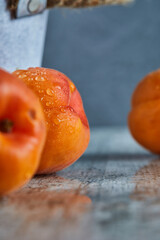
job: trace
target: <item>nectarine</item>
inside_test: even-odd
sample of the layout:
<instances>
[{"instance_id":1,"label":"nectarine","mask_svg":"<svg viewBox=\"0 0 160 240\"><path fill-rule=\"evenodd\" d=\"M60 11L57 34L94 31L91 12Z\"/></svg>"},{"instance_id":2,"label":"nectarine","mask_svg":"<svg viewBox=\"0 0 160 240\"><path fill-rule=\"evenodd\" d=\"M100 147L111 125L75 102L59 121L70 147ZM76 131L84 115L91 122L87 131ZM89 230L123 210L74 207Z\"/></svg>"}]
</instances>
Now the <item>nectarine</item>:
<instances>
[{"instance_id":1,"label":"nectarine","mask_svg":"<svg viewBox=\"0 0 160 240\"><path fill-rule=\"evenodd\" d=\"M43 107L44 113L46 118L47 128L47 139L42 156L39 168L37 173L48 173L58 171L63 169L75 162L83 153L87 147L89 142L90 134L89 126L88 121L83 108L83 104L79 93L74 84L70 80L70 79L63 74L55 70L48 69L42 68L30 68L27 70L19 70L14 72L14 74L24 81L28 87L33 90L40 100Z\"/></svg>"},{"instance_id":2,"label":"nectarine","mask_svg":"<svg viewBox=\"0 0 160 240\"><path fill-rule=\"evenodd\" d=\"M158 70L153 72L147 75L138 85L133 94L132 99L132 108L130 114L129 112L128 122L130 130L134 138L144 147L154 153L156 153L160 154L160 69Z\"/></svg>"},{"instance_id":3,"label":"nectarine","mask_svg":"<svg viewBox=\"0 0 160 240\"><path fill-rule=\"evenodd\" d=\"M42 109L38 99L34 94L24 83L14 76L0 69L0 195L2 195L18 188L27 182L34 174L38 167L39 162L41 153L45 142L46 131L44 118Z\"/></svg>"}]
</instances>

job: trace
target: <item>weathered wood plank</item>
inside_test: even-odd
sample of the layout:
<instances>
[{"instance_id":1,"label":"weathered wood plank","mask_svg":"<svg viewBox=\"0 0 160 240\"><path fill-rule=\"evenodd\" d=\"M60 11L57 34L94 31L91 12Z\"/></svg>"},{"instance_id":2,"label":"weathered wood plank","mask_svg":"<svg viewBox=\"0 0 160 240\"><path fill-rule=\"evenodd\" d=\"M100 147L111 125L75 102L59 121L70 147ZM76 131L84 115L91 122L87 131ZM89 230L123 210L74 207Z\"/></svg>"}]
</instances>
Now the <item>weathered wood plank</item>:
<instances>
[{"instance_id":1,"label":"weathered wood plank","mask_svg":"<svg viewBox=\"0 0 160 240\"><path fill-rule=\"evenodd\" d=\"M55 175L43 176L34 178L25 188L0 200L0 240L20 239L29 240L53 239L58 240L80 239L99 240L107 239L112 240L120 239L127 240L148 239L158 240L160 232L160 192L159 188L160 184L160 160L152 160L151 156L133 159L122 158L111 159L100 158L84 158L79 161L69 168Z\"/></svg>"}]
</instances>

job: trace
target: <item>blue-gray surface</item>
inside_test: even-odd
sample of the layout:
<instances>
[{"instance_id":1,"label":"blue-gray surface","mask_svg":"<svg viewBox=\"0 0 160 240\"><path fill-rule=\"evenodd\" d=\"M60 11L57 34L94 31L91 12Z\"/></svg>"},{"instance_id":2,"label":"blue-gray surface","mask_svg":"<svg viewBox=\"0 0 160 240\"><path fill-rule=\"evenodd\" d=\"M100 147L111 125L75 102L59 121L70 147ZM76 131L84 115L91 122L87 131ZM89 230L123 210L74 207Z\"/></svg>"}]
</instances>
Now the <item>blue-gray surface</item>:
<instances>
[{"instance_id":1,"label":"blue-gray surface","mask_svg":"<svg viewBox=\"0 0 160 240\"><path fill-rule=\"evenodd\" d=\"M11 194L5 198L0 198L0 240L45 240L43 239L51 240L114 240L159 240L160 236L160 191L159 187L160 183L160 161L153 158L136 156L131 159L128 157L115 159L111 157L109 158L95 158L89 157L76 163L69 168L60 172L56 175L52 174L37 177L31 180L27 186L16 193Z\"/></svg>"},{"instance_id":2,"label":"blue-gray surface","mask_svg":"<svg viewBox=\"0 0 160 240\"><path fill-rule=\"evenodd\" d=\"M160 13L159 15L160 4L160 0L136 0L135 3L126 7L120 6L103 7L84 10L55 9L50 12L45 51L44 52L43 66L57 69L68 75L76 84L82 95L85 107L91 126L100 125L98 126L109 125L122 125L126 124L126 120L129 109L131 93L138 82L144 75L160 66Z\"/></svg>"}]
</instances>

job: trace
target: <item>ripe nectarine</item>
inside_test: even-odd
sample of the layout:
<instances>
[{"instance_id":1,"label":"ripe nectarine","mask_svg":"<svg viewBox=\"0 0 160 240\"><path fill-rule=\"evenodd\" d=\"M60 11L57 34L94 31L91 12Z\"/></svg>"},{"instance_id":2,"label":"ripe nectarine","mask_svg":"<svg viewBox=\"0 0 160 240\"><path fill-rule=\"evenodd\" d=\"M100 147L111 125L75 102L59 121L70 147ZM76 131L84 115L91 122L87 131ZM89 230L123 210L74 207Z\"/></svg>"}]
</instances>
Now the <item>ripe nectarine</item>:
<instances>
[{"instance_id":1,"label":"ripe nectarine","mask_svg":"<svg viewBox=\"0 0 160 240\"><path fill-rule=\"evenodd\" d=\"M130 114L129 112L128 122L130 130L134 138L144 147L154 153L160 153L160 70L157 70L147 75L138 85L133 94L132 99L132 108Z\"/></svg>"},{"instance_id":2,"label":"ripe nectarine","mask_svg":"<svg viewBox=\"0 0 160 240\"><path fill-rule=\"evenodd\" d=\"M14 76L0 69L0 195L2 195L18 188L28 181L34 174L38 167L39 162L41 153L45 142L46 131L44 118L42 109L38 99L32 92L24 83Z\"/></svg>"},{"instance_id":3,"label":"ripe nectarine","mask_svg":"<svg viewBox=\"0 0 160 240\"><path fill-rule=\"evenodd\" d=\"M55 70L48 69L42 68L30 68L27 70L19 70L14 72L14 74L24 81L28 87L33 90L40 100L43 107L44 113L46 118L47 128L47 139L42 156L39 168L37 173L48 173L58 171L63 169L75 162L83 153L87 147L89 142L90 134L89 126L88 121L83 108L83 104L79 93L74 84L70 80L70 79L63 74Z\"/></svg>"}]
</instances>

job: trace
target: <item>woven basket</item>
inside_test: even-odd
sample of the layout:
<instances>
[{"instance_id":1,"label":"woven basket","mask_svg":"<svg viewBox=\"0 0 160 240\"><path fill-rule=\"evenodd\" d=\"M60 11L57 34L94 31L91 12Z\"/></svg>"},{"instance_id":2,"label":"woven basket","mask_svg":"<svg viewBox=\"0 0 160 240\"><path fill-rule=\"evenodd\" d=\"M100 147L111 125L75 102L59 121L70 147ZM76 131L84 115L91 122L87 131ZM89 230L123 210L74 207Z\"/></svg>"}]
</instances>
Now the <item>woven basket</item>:
<instances>
[{"instance_id":1,"label":"woven basket","mask_svg":"<svg viewBox=\"0 0 160 240\"><path fill-rule=\"evenodd\" d=\"M77 8L90 7L103 5L120 4L124 4L134 1L132 0L48 0L47 2L47 6L48 8L57 7L64 7ZM17 6L19 0L9 0L9 7L11 10L15 10Z\"/></svg>"},{"instance_id":2,"label":"woven basket","mask_svg":"<svg viewBox=\"0 0 160 240\"><path fill-rule=\"evenodd\" d=\"M69 7L73 8L86 7L91 7L101 5L119 4L123 4L131 2L131 0L48 0L48 4L47 2L48 7Z\"/></svg>"}]
</instances>

